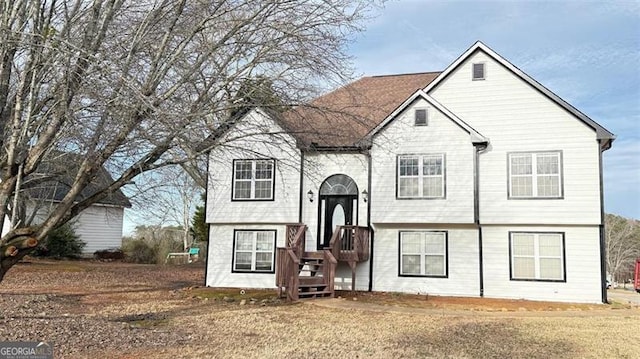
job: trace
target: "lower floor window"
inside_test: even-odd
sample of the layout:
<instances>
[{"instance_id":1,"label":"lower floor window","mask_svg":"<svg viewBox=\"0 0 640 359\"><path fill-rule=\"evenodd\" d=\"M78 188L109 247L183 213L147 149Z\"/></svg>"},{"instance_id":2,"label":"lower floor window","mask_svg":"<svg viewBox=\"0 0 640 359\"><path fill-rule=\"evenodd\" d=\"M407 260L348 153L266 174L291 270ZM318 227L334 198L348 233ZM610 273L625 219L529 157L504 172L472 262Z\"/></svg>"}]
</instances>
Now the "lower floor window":
<instances>
[{"instance_id":1,"label":"lower floor window","mask_svg":"<svg viewBox=\"0 0 640 359\"><path fill-rule=\"evenodd\" d=\"M255 230L251 231L237 230L234 235L234 253L233 270L245 272L274 272L274 261L276 230Z\"/></svg>"},{"instance_id":2,"label":"lower floor window","mask_svg":"<svg viewBox=\"0 0 640 359\"><path fill-rule=\"evenodd\" d=\"M562 281L565 280L564 239L564 233L542 233L520 232L510 232L510 239L511 267L511 279L532 280Z\"/></svg>"},{"instance_id":3,"label":"lower floor window","mask_svg":"<svg viewBox=\"0 0 640 359\"><path fill-rule=\"evenodd\" d=\"M425 231L406 231L400 233L400 275L446 277L447 275L447 232Z\"/></svg>"}]
</instances>

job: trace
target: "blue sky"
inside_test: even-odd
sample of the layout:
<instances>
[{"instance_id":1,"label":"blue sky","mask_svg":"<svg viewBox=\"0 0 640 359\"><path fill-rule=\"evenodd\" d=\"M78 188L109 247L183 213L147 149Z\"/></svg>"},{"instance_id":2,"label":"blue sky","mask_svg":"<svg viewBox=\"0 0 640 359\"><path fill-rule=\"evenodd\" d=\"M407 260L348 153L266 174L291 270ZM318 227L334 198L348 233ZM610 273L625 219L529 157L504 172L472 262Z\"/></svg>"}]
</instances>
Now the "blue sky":
<instances>
[{"instance_id":1,"label":"blue sky","mask_svg":"<svg viewBox=\"0 0 640 359\"><path fill-rule=\"evenodd\" d=\"M478 39L515 65L616 135L613 148L604 153L605 187L605 208L607 212L640 219L640 1L593 2L589 1L531 1L527 2L505 1L435 1L408 0L388 2L378 16L367 23L365 31L354 39L348 50L353 57L356 72L361 75L373 75L443 70Z\"/></svg>"}]
</instances>

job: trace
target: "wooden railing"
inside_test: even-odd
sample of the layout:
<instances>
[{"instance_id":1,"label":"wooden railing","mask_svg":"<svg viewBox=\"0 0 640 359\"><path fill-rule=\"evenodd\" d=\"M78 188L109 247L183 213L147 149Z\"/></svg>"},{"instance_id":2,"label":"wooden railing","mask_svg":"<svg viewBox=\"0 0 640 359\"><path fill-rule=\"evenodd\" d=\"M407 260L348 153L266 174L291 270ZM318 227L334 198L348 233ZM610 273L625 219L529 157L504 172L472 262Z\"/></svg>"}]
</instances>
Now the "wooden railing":
<instances>
[{"instance_id":1,"label":"wooden railing","mask_svg":"<svg viewBox=\"0 0 640 359\"><path fill-rule=\"evenodd\" d=\"M293 249L298 258L301 257L304 251L305 241L305 235L307 227L305 224L299 223L297 224L290 224L286 225L286 238L285 247Z\"/></svg>"},{"instance_id":2,"label":"wooden railing","mask_svg":"<svg viewBox=\"0 0 640 359\"><path fill-rule=\"evenodd\" d=\"M347 262L352 270L352 290L355 290L356 275L355 271L357 262L369 260L369 228L347 225L336 228L328 246L322 250L322 289L318 290L318 294L322 295L329 291L331 296L334 297L335 272L339 261ZM281 298L284 293L289 300L294 301L300 299L300 272L307 263L316 263L311 255L304 252L306 225L302 224L291 224L286 227L285 247L277 248L276 263L276 284ZM312 295L317 292L309 289L309 283L303 282L304 296ZM312 274L311 278L319 278ZM310 279L306 275L304 279Z\"/></svg>"},{"instance_id":3,"label":"wooden railing","mask_svg":"<svg viewBox=\"0 0 640 359\"><path fill-rule=\"evenodd\" d=\"M298 300L298 296L299 278L297 274L299 267L300 261L292 249L279 247L281 248L277 248L276 281L280 297L282 297L282 293L283 287L286 291L286 295L288 299L294 301Z\"/></svg>"},{"instance_id":4,"label":"wooden railing","mask_svg":"<svg viewBox=\"0 0 640 359\"><path fill-rule=\"evenodd\" d=\"M291 224L286 226L285 248L277 248L276 259L276 285L278 288L279 296L282 296L283 287L286 291L287 299L294 301L298 299L299 277L298 275L300 262L300 258L303 254L304 248L306 225L302 224Z\"/></svg>"},{"instance_id":5,"label":"wooden railing","mask_svg":"<svg viewBox=\"0 0 640 359\"><path fill-rule=\"evenodd\" d=\"M332 291L331 292L330 296L333 297L335 296L335 292L334 285L336 268L338 263L336 258L329 249L323 249L323 264L324 262L323 271L323 277L327 282L326 290Z\"/></svg>"},{"instance_id":6,"label":"wooden railing","mask_svg":"<svg viewBox=\"0 0 640 359\"><path fill-rule=\"evenodd\" d=\"M328 248L337 260L351 262L351 261L358 262L369 260L369 230L367 227L353 226L347 225L349 226L339 226L334 232Z\"/></svg>"}]
</instances>

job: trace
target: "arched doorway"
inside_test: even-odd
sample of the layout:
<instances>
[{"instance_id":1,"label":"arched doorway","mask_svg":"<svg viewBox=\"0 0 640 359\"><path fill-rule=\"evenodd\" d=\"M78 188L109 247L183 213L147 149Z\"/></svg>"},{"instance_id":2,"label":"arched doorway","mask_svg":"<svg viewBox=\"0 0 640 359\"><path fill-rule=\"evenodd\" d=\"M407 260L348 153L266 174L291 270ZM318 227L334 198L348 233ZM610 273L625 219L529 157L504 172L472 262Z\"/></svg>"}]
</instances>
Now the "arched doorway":
<instances>
[{"instance_id":1,"label":"arched doorway","mask_svg":"<svg viewBox=\"0 0 640 359\"><path fill-rule=\"evenodd\" d=\"M336 226L357 224L357 216L358 190L356 183L351 177L343 174L335 174L325 179L320 188L319 193L319 197L318 250L328 246Z\"/></svg>"}]
</instances>

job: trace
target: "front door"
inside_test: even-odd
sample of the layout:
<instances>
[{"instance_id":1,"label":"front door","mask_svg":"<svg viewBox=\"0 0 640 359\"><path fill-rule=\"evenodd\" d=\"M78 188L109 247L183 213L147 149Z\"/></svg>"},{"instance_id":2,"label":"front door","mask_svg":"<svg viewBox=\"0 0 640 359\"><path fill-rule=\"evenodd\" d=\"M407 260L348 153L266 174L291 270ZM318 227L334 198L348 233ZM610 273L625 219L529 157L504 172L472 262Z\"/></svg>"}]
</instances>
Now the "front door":
<instances>
[{"instance_id":1,"label":"front door","mask_svg":"<svg viewBox=\"0 0 640 359\"><path fill-rule=\"evenodd\" d=\"M353 204L356 198L354 195L330 195L320 199L324 202L324 210L321 214L323 217L320 222L324 224L322 242L319 247L322 248L329 246L330 241L334 231L338 226L345 225L353 225Z\"/></svg>"}]
</instances>

